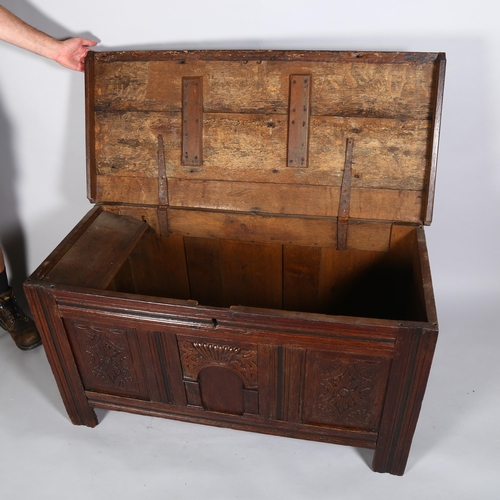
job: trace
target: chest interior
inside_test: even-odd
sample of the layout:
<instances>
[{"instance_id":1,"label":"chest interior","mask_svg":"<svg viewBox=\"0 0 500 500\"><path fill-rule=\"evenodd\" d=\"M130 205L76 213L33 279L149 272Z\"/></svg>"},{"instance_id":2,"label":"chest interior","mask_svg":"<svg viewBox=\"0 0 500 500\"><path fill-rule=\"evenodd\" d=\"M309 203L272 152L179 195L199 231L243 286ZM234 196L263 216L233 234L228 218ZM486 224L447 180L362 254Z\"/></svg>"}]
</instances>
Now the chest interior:
<instances>
[{"instance_id":1,"label":"chest interior","mask_svg":"<svg viewBox=\"0 0 500 500\"><path fill-rule=\"evenodd\" d=\"M441 56L437 54L225 52L175 52L134 55L127 53L96 54L87 66L88 197L110 214L130 217L148 223L149 229L104 286L116 291L182 299L218 307L247 306L329 314L421 321L427 320L422 295L415 228L431 222L439 125Z\"/></svg>"}]
</instances>

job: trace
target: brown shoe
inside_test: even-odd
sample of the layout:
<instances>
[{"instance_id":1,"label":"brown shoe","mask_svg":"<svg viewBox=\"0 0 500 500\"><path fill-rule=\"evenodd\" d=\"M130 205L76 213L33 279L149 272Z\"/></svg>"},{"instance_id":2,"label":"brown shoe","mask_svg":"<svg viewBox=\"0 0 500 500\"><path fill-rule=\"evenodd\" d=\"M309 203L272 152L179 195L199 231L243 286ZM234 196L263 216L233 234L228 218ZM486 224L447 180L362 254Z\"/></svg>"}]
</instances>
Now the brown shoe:
<instances>
[{"instance_id":1,"label":"brown shoe","mask_svg":"<svg viewBox=\"0 0 500 500\"><path fill-rule=\"evenodd\" d=\"M38 347L42 342L33 320L26 316L18 304L15 297L12 288L8 291L0 294L0 326L8 331L19 349L24 350L29 350Z\"/></svg>"}]
</instances>

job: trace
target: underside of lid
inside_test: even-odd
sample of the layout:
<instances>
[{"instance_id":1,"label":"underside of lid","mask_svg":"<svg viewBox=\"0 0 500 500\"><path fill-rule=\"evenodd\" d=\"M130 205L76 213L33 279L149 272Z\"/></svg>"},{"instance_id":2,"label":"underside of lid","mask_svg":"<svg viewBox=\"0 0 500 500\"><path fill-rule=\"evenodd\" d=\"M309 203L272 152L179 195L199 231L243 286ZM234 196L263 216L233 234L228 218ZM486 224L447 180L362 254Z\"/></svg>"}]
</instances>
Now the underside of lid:
<instances>
[{"instance_id":1,"label":"underside of lid","mask_svg":"<svg viewBox=\"0 0 500 500\"><path fill-rule=\"evenodd\" d=\"M100 204L118 204L311 217L332 217L430 224L432 213L445 62L444 54L430 53L224 51L148 51L95 53L89 55L86 66L88 190L90 200Z\"/></svg>"}]
</instances>

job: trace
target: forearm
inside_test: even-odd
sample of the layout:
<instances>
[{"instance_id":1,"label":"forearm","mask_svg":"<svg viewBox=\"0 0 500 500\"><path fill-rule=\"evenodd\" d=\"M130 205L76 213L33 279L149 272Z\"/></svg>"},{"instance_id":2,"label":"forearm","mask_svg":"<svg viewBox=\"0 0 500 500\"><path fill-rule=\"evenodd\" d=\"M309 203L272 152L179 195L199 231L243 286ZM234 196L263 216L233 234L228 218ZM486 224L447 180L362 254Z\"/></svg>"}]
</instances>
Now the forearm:
<instances>
[{"instance_id":1,"label":"forearm","mask_svg":"<svg viewBox=\"0 0 500 500\"><path fill-rule=\"evenodd\" d=\"M50 36L25 23L0 5L0 39L7 42L42 56L55 60L61 49L62 42L57 40Z\"/></svg>"},{"instance_id":2,"label":"forearm","mask_svg":"<svg viewBox=\"0 0 500 500\"><path fill-rule=\"evenodd\" d=\"M79 37L70 38L63 41L59 41L48 35L27 24L8 11L5 7L0 6L0 39L37 54L46 57L55 61L67 68L79 71L83 71L85 58L88 52L88 47L95 46L97 42L87 39Z\"/></svg>"}]
</instances>

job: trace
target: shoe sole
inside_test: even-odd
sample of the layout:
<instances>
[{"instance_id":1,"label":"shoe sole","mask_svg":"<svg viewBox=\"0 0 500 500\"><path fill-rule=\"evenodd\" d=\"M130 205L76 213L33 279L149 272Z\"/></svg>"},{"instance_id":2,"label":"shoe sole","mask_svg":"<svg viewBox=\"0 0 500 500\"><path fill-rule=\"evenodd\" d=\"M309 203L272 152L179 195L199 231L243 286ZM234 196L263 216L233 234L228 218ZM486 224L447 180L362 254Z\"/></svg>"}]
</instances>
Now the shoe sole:
<instances>
[{"instance_id":1,"label":"shoe sole","mask_svg":"<svg viewBox=\"0 0 500 500\"><path fill-rule=\"evenodd\" d=\"M42 345L42 341L40 341L35 344L28 346L21 346L17 344L15 345L21 350L26 351L34 349Z\"/></svg>"}]
</instances>

